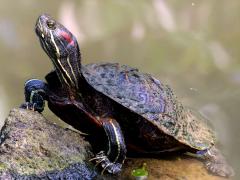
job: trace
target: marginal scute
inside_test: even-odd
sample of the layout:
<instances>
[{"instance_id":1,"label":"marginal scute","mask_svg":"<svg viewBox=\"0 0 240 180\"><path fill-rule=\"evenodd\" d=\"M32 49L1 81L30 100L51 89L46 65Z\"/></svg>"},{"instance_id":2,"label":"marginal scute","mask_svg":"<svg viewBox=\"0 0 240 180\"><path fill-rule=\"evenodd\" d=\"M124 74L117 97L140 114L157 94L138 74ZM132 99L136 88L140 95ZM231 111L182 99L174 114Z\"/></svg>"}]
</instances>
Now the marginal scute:
<instances>
[{"instance_id":1,"label":"marginal scute","mask_svg":"<svg viewBox=\"0 0 240 180\"><path fill-rule=\"evenodd\" d=\"M168 135L172 136L180 142L198 150L202 150L210 148L214 143L215 139L214 134L208 126L204 122L182 106L182 104L178 101L171 88L150 75L139 72L138 69L132 68L125 65L107 63L105 64L89 64L82 68L83 73L88 82L97 90L103 93L115 101L140 115L156 126Z\"/></svg>"}]
</instances>

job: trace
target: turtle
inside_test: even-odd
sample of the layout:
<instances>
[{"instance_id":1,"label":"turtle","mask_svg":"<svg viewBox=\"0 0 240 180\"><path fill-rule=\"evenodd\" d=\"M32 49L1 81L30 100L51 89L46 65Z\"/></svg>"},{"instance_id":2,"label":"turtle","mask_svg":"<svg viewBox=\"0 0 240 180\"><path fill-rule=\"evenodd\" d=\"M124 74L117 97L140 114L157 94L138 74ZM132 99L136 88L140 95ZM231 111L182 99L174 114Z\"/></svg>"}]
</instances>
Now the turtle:
<instances>
[{"instance_id":1,"label":"turtle","mask_svg":"<svg viewBox=\"0 0 240 180\"><path fill-rule=\"evenodd\" d=\"M41 46L52 62L54 69L45 76L46 81L35 79L26 80L24 87L25 95L25 101L20 107L40 112L44 111L45 103L47 100L49 109L61 119L83 133L92 146L95 156L90 160L102 169L102 173L107 172L111 174L118 174L121 170L127 155L128 156L142 157L147 156L159 156L164 153L181 152L189 152L197 155L203 158L207 169L214 174L227 177L233 175L234 171L227 163L224 157L216 147L216 140L214 131L199 117L183 106L169 86L149 74L141 72L136 68L131 67L117 63L99 63L83 65L79 46L76 37L63 25L47 14L43 14L38 17L35 27L35 30L40 42Z\"/></svg>"}]
</instances>

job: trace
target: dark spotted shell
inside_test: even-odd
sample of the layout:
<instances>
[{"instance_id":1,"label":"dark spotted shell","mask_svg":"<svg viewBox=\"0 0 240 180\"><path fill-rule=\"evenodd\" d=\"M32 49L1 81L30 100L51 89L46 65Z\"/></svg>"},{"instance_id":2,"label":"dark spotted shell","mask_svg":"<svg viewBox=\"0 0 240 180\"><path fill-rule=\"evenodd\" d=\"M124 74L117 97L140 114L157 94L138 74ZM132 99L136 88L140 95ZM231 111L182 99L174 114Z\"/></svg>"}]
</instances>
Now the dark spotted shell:
<instances>
[{"instance_id":1,"label":"dark spotted shell","mask_svg":"<svg viewBox=\"0 0 240 180\"><path fill-rule=\"evenodd\" d=\"M182 143L198 150L203 150L212 146L215 140L213 131L200 119L188 110L186 110L178 100L169 86L162 83L151 75L139 72L138 69L132 68L124 65L105 63L107 64L90 64L83 67L83 73L88 82L96 89L111 98L115 101L140 115L152 123L165 133L172 136Z\"/></svg>"}]
</instances>

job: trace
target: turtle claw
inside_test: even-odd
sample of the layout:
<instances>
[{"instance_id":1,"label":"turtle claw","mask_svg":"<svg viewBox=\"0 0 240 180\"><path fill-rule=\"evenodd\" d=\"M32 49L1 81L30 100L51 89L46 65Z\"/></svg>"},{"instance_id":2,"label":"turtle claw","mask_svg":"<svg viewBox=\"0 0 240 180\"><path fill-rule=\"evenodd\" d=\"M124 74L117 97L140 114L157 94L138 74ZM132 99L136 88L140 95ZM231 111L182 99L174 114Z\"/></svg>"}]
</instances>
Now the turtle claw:
<instances>
[{"instance_id":1,"label":"turtle claw","mask_svg":"<svg viewBox=\"0 0 240 180\"><path fill-rule=\"evenodd\" d=\"M96 165L94 166L96 166L100 165L103 170L102 169L101 174L104 174L105 170L106 171L111 174L116 174L120 172L121 170L122 164L113 162L111 162L105 154L104 151L99 151L101 152L97 153L95 157L89 160L90 161L95 161Z\"/></svg>"},{"instance_id":2,"label":"turtle claw","mask_svg":"<svg viewBox=\"0 0 240 180\"><path fill-rule=\"evenodd\" d=\"M35 107L34 103L26 102L22 104L21 103L20 108L21 108L29 110L31 110L35 111Z\"/></svg>"},{"instance_id":3,"label":"turtle claw","mask_svg":"<svg viewBox=\"0 0 240 180\"><path fill-rule=\"evenodd\" d=\"M34 111L42 112L42 109L37 108L37 104L35 103L26 102L22 104L21 103L20 108L29 110Z\"/></svg>"}]
</instances>

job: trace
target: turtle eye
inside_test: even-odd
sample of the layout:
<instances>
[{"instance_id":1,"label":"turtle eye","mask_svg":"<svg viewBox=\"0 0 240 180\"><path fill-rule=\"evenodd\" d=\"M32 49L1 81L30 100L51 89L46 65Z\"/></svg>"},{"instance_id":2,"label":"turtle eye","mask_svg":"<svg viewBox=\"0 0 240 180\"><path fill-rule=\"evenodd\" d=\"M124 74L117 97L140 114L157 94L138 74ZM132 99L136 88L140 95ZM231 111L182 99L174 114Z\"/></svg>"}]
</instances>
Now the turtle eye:
<instances>
[{"instance_id":1,"label":"turtle eye","mask_svg":"<svg viewBox=\"0 0 240 180\"><path fill-rule=\"evenodd\" d=\"M51 20L47 20L47 23L46 21L48 28L49 28L53 30L56 28L56 24L55 21Z\"/></svg>"}]
</instances>

